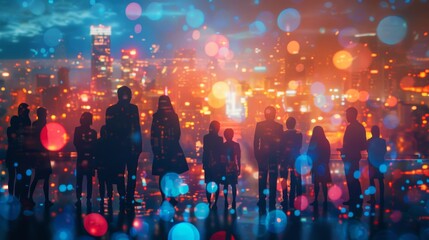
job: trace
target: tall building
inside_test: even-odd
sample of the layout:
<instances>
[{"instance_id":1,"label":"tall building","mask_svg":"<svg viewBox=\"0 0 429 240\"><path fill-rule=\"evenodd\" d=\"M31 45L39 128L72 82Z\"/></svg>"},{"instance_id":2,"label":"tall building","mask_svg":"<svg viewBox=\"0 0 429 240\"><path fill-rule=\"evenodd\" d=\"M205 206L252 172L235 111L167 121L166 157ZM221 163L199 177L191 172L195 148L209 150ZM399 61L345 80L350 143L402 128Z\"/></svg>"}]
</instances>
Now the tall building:
<instances>
[{"instance_id":1,"label":"tall building","mask_svg":"<svg viewBox=\"0 0 429 240\"><path fill-rule=\"evenodd\" d=\"M136 57L137 59L137 52L135 49L131 49L127 50L122 48L121 53L121 77L123 81L124 85L131 86L133 86L137 80L138 69L137 64Z\"/></svg>"},{"instance_id":2,"label":"tall building","mask_svg":"<svg viewBox=\"0 0 429 240\"><path fill-rule=\"evenodd\" d=\"M111 27L109 26L97 25L99 26L91 26L90 30L90 34L92 37L92 47L91 70L91 92L111 92L111 83L110 78L113 72L110 45Z\"/></svg>"}]
</instances>

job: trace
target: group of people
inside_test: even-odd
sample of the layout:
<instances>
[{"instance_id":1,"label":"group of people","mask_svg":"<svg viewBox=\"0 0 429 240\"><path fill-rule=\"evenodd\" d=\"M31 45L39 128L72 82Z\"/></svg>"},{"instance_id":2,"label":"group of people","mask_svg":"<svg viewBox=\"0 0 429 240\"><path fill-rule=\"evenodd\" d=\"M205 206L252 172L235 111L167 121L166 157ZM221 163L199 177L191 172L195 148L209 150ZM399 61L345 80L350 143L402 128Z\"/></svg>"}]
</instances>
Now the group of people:
<instances>
[{"instance_id":1,"label":"group of people","mask_svg":"<svg viewBox=\"0 0 429 240\"><path fill-rule=\"evenodd\" d=\"M254 153L259 167L259 199L258 203L260 214L266 214L266 198L268 194L269 211L276 209L277 180L279 176L283 179L282 188L283 196L281 204L283 209L294 208L295 197L302 195L302 180L301 171L302 159L299 161L303 138L301 133L295 129L296 121L293 117L289 117L286 122L287 131L283 131L283 126L275 121L276 111L274 107L269 106L264 110L265 120L257 123L254 138ZM360 173L359 162L362 158L361 151L368 151L370 185L375 187L375 178L379 181L380 204L384 202L383 164L385 167L386 141L380 137L380 130L378 126L372 126L371 131L372 136L367 142L365 129L362 124L357 121L358 112L356 108L351 107L346 110L346 119L349 124L346 129L343 140L343 147L339 149L343 163L350 200L343 202L344 205L348 205L353 209L357 209L362 206L363 198L361 187L359 180ZM305 159L310 163L304 163L310 165L315 197L311 205L317 205L321 185L324 199L323 206L327 207L328 195L328 184L332 182L329 165L331 154L330 144L325 135L324 129L320 126L314 126ZM375 203L375 194L371 193L370 203ZM287 182L288 177L290 177L289 196Z\"/></svg>"},{"instance_id":2,"label":"group of people","mask_svg":"<svg viewBox=\"0 0 429 240\"><path fill-rule=\"evenodd\" d=\"M37 115L37 119L32 123L29 114L28 104L22 102L18 107L18 115L15 115L10 118L10 127L7 128L8 147L6 157L6 166L9 174L8 185L9 194L19 199L28 206L34 206L33 195L36 187L39 180L44 180L43 190L45 198L45 206L49 207L53 204L49 198L49 180L52 170L49 155L49 151L42 145L42 140L46 138L47 131L42 131L46 124L47 109L40 107L36 110ZM34 176L32 181L32 176Z\"/></svg>"},{"instance_id":3,"label":"group of people","mask_svg":"<svg viewBox=\"0 0 429 240\"><path fill-rule=\"evenodd\" d=\"M212 209L217 209L217 204L220 188L220 184L224 184L225 209L228 209L228 186L230 185L232 189L232 209L236 209L236 200L238 177L241 172L241 151L239 143L233 141L234 133L233 129L229 128L224 130L224 136L226 141L224 142L222 137L218 135L220 128L220 123L217 121L211 121L209 128L209 133L204 136L203 141L203 156L202 160L205 177L205 184L211 184L215 183L217 187L206 187L206 195L209 206ZM214 202L212 206L211 199L214 191Z\"/></svg>"},{"instance_id":4,"label":"group of people","mask_svg":"<svg viewBox=\"0 0 429 240\"><path fill-rule=\"evenodd\" d=\"M113 187L116 183L121 205L133 206L139 204L134 198L137 175L138 158L142 150L142 141L138 107L130 103L132 94L128 87L124 86L118 89L118 102L107 108L105 125L100 128L100 137L97 137L97 131L91 128L93 117L91 113L85 111L80 118L80 126L75 128L73 142L77 152L76 171L76 206L81 207L83 177L86 176L86 195L87 205L91 205L93 178L97 169L100 199L104 199L107 191L108 204L112 204ZM259 196L258 204L261 215L266 213L266 196L268 195L270 211L276 209L277 178L282 178L283 201L281 203L283 209L293 208L296 196L302 195L301 165L297 161L301 154L303 134L295 129L296 119L290 116L286 122L286 132L281 124L275 121L276 109L270 106L264 110L265 120L257 123L254 138L254 154L258 164L259 184L258 190ZM7 160L9 193L19 198L22 202L35 205L32 197L38 180L44 179L45 206L52 206L49 197L49 178L52 171L48 152L41 142L48 137L43 129L46 124L47 110L41 107L37 109L37 120L31 123L27 104L23 103L18 106L18 116L11 117L10 126L7 130L8 141ZM206 184L217 184L214 188L206 187L206 193L208 204L212 209L216 209L220 188L220 184L224 185L225 209L228 209L228 186L232 187L232 208L236 209L236 201L238 177L241 172L241 155L240 144L234 141L234 131L230 128L224 129L225 142L219 134L221 124L217 121L211 121L209 128L209 133L204 136L202 160ZM376 125L371 128L372 138L367 141L364 127L357 120L357 110L352 107L346 110L346 118L349 123L344 134L343 147L339 149L344 165L349 195L349 200L343 203L354 207L362 204L363 198L359 179L359 162L361 158L361 151L367 150L369 158L370 184L374 186L374 178L379 180L381 198L384 193L383 175L379 167L383 164L386 151L386 141L380 138L380 130ZM183 150L180 145L180 128L179 119L168 96L163 95L159 97L158 110L154 113L151 129L151 146L153 154L152 174L159 177L159 186L163 202L168 199L173 206L177 204L177 199L166 195L162 188L162 178L168 173L181 174L189 170ZM311 173L314 185L315 197L313 205L318 203L318 195L321 185L326 206L328 199L328 183L332 182L329 166L331 152L330 145L322 127L316 125L313 129L307 152L308 157L312 162ZM99 206L104 208L104 200ZM289 177L290 187L286 186ZM370 202L375 201L372 194Z\"/></svg>"}]
</instances>

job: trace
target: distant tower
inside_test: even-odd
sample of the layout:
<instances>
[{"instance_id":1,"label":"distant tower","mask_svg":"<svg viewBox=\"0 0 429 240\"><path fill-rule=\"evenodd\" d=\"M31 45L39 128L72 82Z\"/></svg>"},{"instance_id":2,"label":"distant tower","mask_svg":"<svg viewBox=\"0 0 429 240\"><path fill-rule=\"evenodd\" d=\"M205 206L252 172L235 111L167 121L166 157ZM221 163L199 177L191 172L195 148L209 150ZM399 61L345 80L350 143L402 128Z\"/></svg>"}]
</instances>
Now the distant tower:
<instances>
[{"instance_id":1,"label":"distant tower","mask_svg":"<svg viewBox=\"0 0 429 240\"><path fill-rule=\"evenodd\" d=\"M69 89L70 86L69 81L69 69L65 67L60 67L57 73L58 85L59 85L61 89Z\"/></svg>"},{"instance_id":2,"label":"distant tower","mask_svg":"<svg viewBox=\"0 0 429 240\"><path fill-rule=\"evenodd\" d=\"M110 45L111 27L109 26L97 25L99 26L91 26L90 30L90 34L92 37L92 47L91 70L91 91L110 92L111 90L111 85L110 78L112 74L112 61L111 56Z\"/></svg>"},{"instance_id":3,"label":"distant tower","mask_svg":"<svg viewBox=\"0 0 429 240\"><path fill-rule=\"evenodd\" d=\"M121 77L124 82L125 85L129 86L133 86L137 80L137 78L138 70L136 62L137 52L135 49L125 50L127 49L122 49L121 52Z\"/></svg>"}]
</instances>

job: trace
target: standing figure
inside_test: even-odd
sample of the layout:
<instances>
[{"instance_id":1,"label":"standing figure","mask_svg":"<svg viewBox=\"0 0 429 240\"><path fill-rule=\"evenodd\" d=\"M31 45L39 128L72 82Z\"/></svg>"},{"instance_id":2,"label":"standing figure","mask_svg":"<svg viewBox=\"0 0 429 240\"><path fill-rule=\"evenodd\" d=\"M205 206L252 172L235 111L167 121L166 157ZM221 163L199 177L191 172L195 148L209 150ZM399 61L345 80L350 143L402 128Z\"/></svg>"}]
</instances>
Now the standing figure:
<instances>
[{"instance_id":1,"label":"standing figure","mask_svg":"<svg viewBox=\"0 0 429 240\"><path fill-rule=\"evenodd\" d=\"M74 137L73 143L76 148L77 153L76 174L76 197L77 199L76 206L79 207L81 206L82 193L82 187L83 177L86 176L87 190L87 206L90 207L91 206L92 188L92 182L94 174L95 156L96 147L97 139L97 132L89 126L93 125L92 124L93 116L90 112L85 112L81 115L80 122L80 126L75 128Z\"/></svg>"},{"instance_id":2,"label":"standing figure","mask_svg":"<svg viewBox=\"0 0 429 240\"><path fill-rule=\"evenodd\" d=\"M33 149L33 145L31 131L31 121L29 115L29 105L25 103L21 103L18 107L18 143L19 147L17 159L18 159L17 164L16 186L15 187L16 195L20 198L21 202L26 206L31 205L31 204L28 198L29 191L31 180L32 170L33 166L31 156L31 152Z\"/></svg>"},{"instance_id":3,"label":"standing figure","mask_svg":"<svg viewBox=\"0 0 429 240\"><path fill-rule=\"evenodd\" d=\"M10 196L16 196L15 187L16 174L18 163L18 158L19 144L18 139L19 121L18 116L15 115L10 118L10 127L7 128L7 134L8 146L6 156L6 164L8 171L8 190Z\"/></svg>"},{"instance_id":4,"label":"standing figure","mask_svg":"<svg viewBox=\"0 0 429 240\"><path fill-rule=\"evenodd\" d=\"M104 210L104 200L107 188L108 204L110 206L112 206L112 191L113 193L112 187L111 178L109 178L109 172L112 169L109 164L111 164L111 154L110 147L108 144L108 135L107 130L105 125L103 125L100 130L100 138L97 140L96 153L95 159L98 179L99 184L100 206L101 214ZM125 194L125 188L123 188L122 196Z\"/></svg>"},{"instance_id":5,"label":"standing figure","mask_svg":"<svg viewBox=\"0 0 429 240\"><path fill-rule=\"evenodd\" d=\"M132 96L131 89L126 86L122 86L117 90L118 98L118 102L106 109L106 126L113 154L113 161L118 174L124 173L126 166L127 170L127 180L126 197L127 205L140 205L134 198L136 185L138 161L140 153L142 152L142 141L138 107L135 105L130 103Z\"/></svg>"},{"instance_id":6,"label":"standing figure","mask_svg":"<svg viewBox=\"0 0 429 240\"><path fill-rule=\"evenodd\" d=\"M228 197L227 199L228 191L228 186L231 185L233 198L232 203L232 209L236 210L236 200L237 190L236 186L238 182L238 177L241 172L241 151L239 143L233 141L234 132L232 128L227 128L224 132L224 136L226 141L223 144L223 154L226 161L226 176L224 186L225 205L225 209L228 209Z\"/></svg>"},{"instance_id":7,"label":"standing figure","mask_svg":"<svg viewBox=\"0 0 429 240\"><path fill-rule=\"evenodd\" d=\"M203 137L203 155L202 160L205 177L205 183L208 184L213 182L217 184L217 187L215 193L215 201L212 207L211 204L211 200L212 194L209 190L208 185L206 188L206 195L209 206L210 207L215 210L217 209L217 203L219 194L220 184L222 181L222 177L225 177L225 165L221 161L221 154L223 141L222 137L218 135L220 128L220 123L217 121L212 121L209 126L209 133Z\"/></svg>"},{"instance_id":8,"label":"standing figure","mask_svg":"<svg viewBox=\"0 0 429 240\"><path fill-rule=\"evenodd\" d=\"M339 149L341 152L341 156L343 160L347 185L349 193L349 200L343 203L344 205L348 205L354 208L358 205L362 206L361 189L361 185L359 181L355 176L360 176L359 167L359 162L361 158L361 151L366 150L366 136L365 129L362 124L357 121L358 112L356 108L351 107L346 110L346 118L349 123L345 131L343 141L343 148Z\"/></svg>"},{"instance_id":9,"label":"standing figure","mask_svg":"<svg viewBox=\"0 0 429 240\"><path fill-rule=\"evenodd\" d=\"M45 200L44 206L49 207L54 204L49 200L49 178L52 173L52 169L49 157L49 152L42 144L41 139L47 139L47 131L41 131L45 126L47 122L46 118L47 116L47 110L40 106L37 110L37 120L33 122L32 127L33 132L32 132L34 139L36 152L33 154L35 163L35 174L30 190L30 202L34 205L33 195L38 182L38 181L43 179L44 182L43 189ZM46 135L42 137L42 133Z\"/></svg>"},{"instance_id":10,"label":"standing figure","mask_svg":"<svg viewBox=\"0 0 429 240\"><path fill-rule=\"evenodd\" d=\"M154 158L152 168L152 174L159 176L159 186L163 202L165 199L166 195L163 191L161 184L163 176L168 173L175 173L180 174L189 170L184 153L179 142L181 133L178 115L175 113L169 97L163 94L159 99L157 112L154 113L151 128L151 146ZM177 205L177 201L174 197L168 196L171 197L170 201L173 205Z\"/></svg>"},{"instance_id":11,"label":"standing figure","mask_svg":"<svg viewBox=\"0 0 429 240\"><path fill-rule=\"evenodd\" d=\"M329 166L330 154L331 156L330 148L330 144L328 140L325 135L323 128L320 126L314 126L308 149L307 154L311 159L313 164L311 173L314 186L315 196L314 203L313 201L312 205L318 205L318 196L320 188L318 184L321 184L324 198L324 207L327 207L328 189L327 184L332 182L331 177Z\"/></svg>"},{"instance_id":12,"label":"standing figure","mask_svg":"<svg viewBox=\"0 0 429 240\"><path fill-rule=\"evenodd\" d=\"M300 150L302 146L302 141L303 137L301 132L300 132L295 129L296 123L296 119L292 117L289 117L286 122L287 130L283 134L281 144L282 151L282 155L280 163L280 176L283 180L282 186L283 198L282 206L284 210L288 209L288 200L289 202L289 207L294 207L294 202L296 193L298 196L302 195L302 187L301 174L295 168L295 163L300 154ZM290 170L290 190L289 199L288 196L287 179L289 174Z\"/></svg>"},{"instance_id":13,"label":"standing figure","mask_svg":"<svg viewBox=\"0 0 429 240\"><path fill-rule=\"evenodd\" d=\"M266 204L265 195L269 195L269 210L275 210L276 196L276 188L278 172L278 164L280 157L280 144L284 127L279 123L275 122L276 111L274 107L270 106L264 110L265 121L258 122L256 126L254 138L254 153L258 164L259 172L259 199L258 203L259 209L259 213L262 215L266 213ZM269 188L267 192L267 178L269 174Z\"/></svg>"},{"instance_id":14,"label":"standing figure","mask_svg":"<svg viewBox=\"0 0 429 240\"><path fill-rule=\"evenodd\" d=\"M368 156L369 174L370 186L375 187L375 179L378 179L379 185L379 189L380 205L384 205L384 173L387 167L385 161L385 155L387 151L386 146L386 141L380 137L380 128L377 126L372 126L371 131L372 137L368 140L367 144L368 148ZM368 203L375 203L375 193L371 194L371 198Z\"/></svg>"}]
</instances>

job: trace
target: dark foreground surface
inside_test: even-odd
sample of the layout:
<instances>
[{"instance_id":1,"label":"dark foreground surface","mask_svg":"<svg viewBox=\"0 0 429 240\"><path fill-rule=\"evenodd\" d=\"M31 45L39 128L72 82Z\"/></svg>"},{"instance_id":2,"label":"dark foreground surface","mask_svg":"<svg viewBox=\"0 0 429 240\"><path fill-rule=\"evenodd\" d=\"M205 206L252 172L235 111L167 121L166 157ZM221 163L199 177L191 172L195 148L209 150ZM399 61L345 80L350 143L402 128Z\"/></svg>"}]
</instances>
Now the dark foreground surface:
<instances>
[{"instance_id":1,"label":"dark foreground surface","mask_svg":"<svg viewBox=\"0 0 429 240\"><path fill-rule=\"evenodd\" d=\"M35 194L36 207L28 209L15 199L7 197L7 173L2 169L1 181L2 189L0 201L0 239L117 239L254 239L395 239L402 240L429 239L429 203L428 199L429 171L428 160L398 160L390 161L385 180L386 190L384 204L380 204L378 196L375 204L366 203L370 195L366 161L361 161L361 176L362 190L365 194L361 211L349 211L347 206L341 205L348 197L341 161L331 161L331 170L333 181L329 191L330 200L325 207L320 194L318 206L308 205L315 199L310 177L304 177L305 185L305 193L296 203L295 208L284 210L278 204L278 210L259 217L257 205L257 170L249 164L243 165L242 175L238 182L237 211L231 210L231 192L229 192L229 210L224 207L224 194L220 194L217 210L209 210L206 204L204 182L200 164L190 163L190 171L182 176L184 187L180 188L179 203L175 208L168 204L162 204L157 179L150 175L150 162L141 158L137 185L136 198L142 206L120 209L118 197L114 186L115 198L111 208L105 203L102 210L98 193L98 180L93 178L94 188L92 206L88 205L84 196L81 208L75 208L74 179L74 158L60 157L55 159L54 173L51 177L50 194L54 204L50 209L43 206L44 199L40 184ZM279 182L278 203L281 196Z\"/></svg>"}]
</instances>

